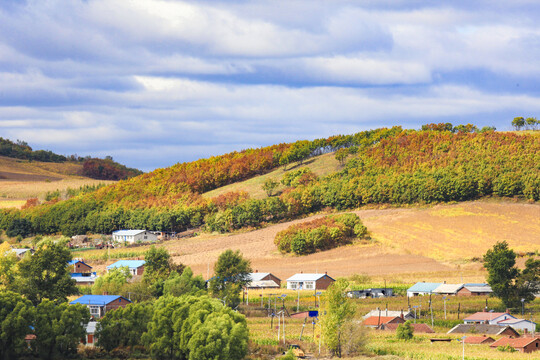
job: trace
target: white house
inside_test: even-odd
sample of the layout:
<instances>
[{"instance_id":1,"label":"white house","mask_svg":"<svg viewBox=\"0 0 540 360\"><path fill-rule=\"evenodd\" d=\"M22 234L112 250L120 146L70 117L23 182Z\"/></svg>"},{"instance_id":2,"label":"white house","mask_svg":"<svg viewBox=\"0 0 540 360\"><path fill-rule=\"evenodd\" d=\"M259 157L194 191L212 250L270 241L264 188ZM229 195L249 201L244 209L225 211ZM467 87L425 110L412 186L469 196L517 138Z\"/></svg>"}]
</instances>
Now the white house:
<instances>
[{"instance_id":1,"label":"white house","mask_svg":"<svg viewBox=\"0 0 540 360\"><path fill-rule=\"evenodd\" d=\"M536 328L536 323L523 319L506 319L508 320L499 321L496 325L503 326L510 326L516 330L519 330L524 332L526 331L530 333L534 332Z\"/></svg>"},{"instance_id":2,"label":"white house","mask_svg":"<svg viewBox=\"0 0 540 360\"><path fill-rule=\"evenodd\" d=\"M508 313L498 312L478 312L465 318L464 319L464 324L486 324L499 325L502 321L510 319L516 320L516 318ZM508 324L500 324L502 327Z\"/></svg>"},{"instance_id":3,"label":"white house","mask_svg":"<svg viewBox=\"0 0 540 360\"><path fill-rule=\"evenodd\" d=\"M335 280L326 274L300 273L294 275L286 280L287 282L287 289L298 290L312 290L317 289L326 290Z\"/></svg>"},{"instance_id":4,"label":"white house","mask_svg":"<svg viewBox=\"0 0 540 360\"><path fill-rule=\"evenodd\" d=\"M143 242L153 242L157 241L157 236L151 232L146 230L119 230L112 233L112 237L113 241L118 242L130 243Z\"/></svg>"},{"instance_id":5,"label":"white house","mask_svg":"<svg viewBox=\"0 0 540 360\"><path fill-rule=\"evenodd\" d=\"M462 289L464 286L464 284L445 284L445 283L440 285L433 290L433 294L444 295L457 295L458 291Z\"/></svg>"}]
</instances>

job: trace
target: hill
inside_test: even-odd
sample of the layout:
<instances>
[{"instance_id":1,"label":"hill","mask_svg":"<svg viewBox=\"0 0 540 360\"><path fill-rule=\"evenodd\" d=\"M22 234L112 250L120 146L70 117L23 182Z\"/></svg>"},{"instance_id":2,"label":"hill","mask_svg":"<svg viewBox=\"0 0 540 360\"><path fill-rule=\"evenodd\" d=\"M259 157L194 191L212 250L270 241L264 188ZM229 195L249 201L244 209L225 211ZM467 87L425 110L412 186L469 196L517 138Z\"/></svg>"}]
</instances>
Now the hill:
<instances>
[{"instance_id":1,"label":"hill","mask_svg":"<svg viewBox=\"0 0 540 360\"><path fill-rule=\"evenodd\" d=\"M310 141L304 141L236 152L188 163L178 164L167 169L159 169L65 201L47 203L21 211L5 211L0 214L0 228L6 228L16 219L25 219L34 233L108 233L119 228L140 228L177 231L203 225L207 231L226 232L245 227L257 227L263 224L293 219L326 209L353 209L370 204L426 204L454 201L466 201L494 195L501 197L520 197L534 202L540 199L540 134L499 133L492 131L478 132L434 130L414 131L395 127L390 129L380 129ZM262 180L261 176L272 177L283 182L277 196L265 196L257 189ZM339 164L327 164L332 151ZM317 170L316 166L325 161L327 165Z\"/></svg>"}]
</instances>

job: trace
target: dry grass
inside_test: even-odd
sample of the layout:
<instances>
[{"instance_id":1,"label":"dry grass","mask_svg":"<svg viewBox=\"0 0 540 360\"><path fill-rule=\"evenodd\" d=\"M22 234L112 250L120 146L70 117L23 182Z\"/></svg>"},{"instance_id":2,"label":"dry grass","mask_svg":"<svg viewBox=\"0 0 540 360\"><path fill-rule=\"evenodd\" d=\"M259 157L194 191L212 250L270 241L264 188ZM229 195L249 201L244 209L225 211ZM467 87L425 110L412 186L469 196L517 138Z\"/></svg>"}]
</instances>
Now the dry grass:
<instances>
[{"instance_id":1,"label":"dry grass","mask_svg":"<svg viewBox=\"0 0 540 360\"><path fill-rule=\"evenodd\" d=\"M13 207L20 207L30 198L39 198L43 200L46 193L58 190L64 191L69 188L76 189L86 185L95 185L103 183L109 184L114 182L93 179L82 177L78 175L82 169L82 165L77 163L45 163L33 161L20 160L4 157L0 157L0 196L0 208Z\"/></svg>"},{"instance_id":2,"label":"dry grass","mask_svg":"<svg viewBox=\"0 0 540 360\"><path fill-rule=\"evenodd\" d=\"M262 190L262 186L269 178L279 182L285 173L303 168L309 168L316 174L319 176L324 176L340 170L341 166L334 156L334 153L329 153L312 158L300 165L298 163L294 163L288 166L286 172L282 166L273 171L266 174L249 179L245 181L232 184L219 188L203 194L206 197L214 197L228 192L239 191L245 191L249 193L251 198L258 199L266 198L267 194ZM275 191L279 192L283 190L285 186L281 185Z\"/></svg>"}]
</instances>

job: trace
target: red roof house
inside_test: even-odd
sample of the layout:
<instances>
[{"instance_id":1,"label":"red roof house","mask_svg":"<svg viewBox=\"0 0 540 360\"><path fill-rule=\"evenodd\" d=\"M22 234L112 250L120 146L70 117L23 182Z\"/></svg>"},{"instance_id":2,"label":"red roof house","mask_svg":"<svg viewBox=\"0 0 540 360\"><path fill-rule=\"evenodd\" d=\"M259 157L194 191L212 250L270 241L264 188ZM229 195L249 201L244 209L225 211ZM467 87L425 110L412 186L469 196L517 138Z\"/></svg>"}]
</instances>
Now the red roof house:
<instances>
[{"instance_id":1,"label":"red roof house","mask_svg":"<svg viewBox=\"0 0 540 360\"><path fill-rule=\"evenodd\" d=\"M376 316L372 316L367 318L363 321L364 326L370 327L377 328L381 325L385 324L398 324L406 322L403 318L399 317L390 317L380 316L382 317Z\"/></svg>"},{"instance_id":2,"label":"red roof house","mask_svg":"<svg viewBox=\"0 0 540 360\"><path fill-rule=\"evenodd\" d=\"M498 340L492 343L490 347L496 348L500 346L506 346L508 345L521 352L528 353L540 350L540 338L536 337L530 337L510 338L506 337Z\"/></svg>"},{"instance_id":3,"label":"red roof house","mask_svg":"<svg viewBox=\"0 0 540 360\"><path fill-rule=\"evenodd\" d=\"M495 341L493 338L484 336L469 336L465 338L465 344L473 344L477 345L484 344L489 344L495 342Z\"/></svg>"},{"instance_id":4,"label":"red roof house","mask_svg":"<svg viewBox=\"0 0 540 360\"><path fill-rule=\"evenodd\" d=\"M410 325L412 325L414 333L434 333L434 330L426 324L422 323L413 323ZM382 330L396 331L400 323L389 323L385 324L382 324L381 327Z\"/></svg>"}]
</instances>

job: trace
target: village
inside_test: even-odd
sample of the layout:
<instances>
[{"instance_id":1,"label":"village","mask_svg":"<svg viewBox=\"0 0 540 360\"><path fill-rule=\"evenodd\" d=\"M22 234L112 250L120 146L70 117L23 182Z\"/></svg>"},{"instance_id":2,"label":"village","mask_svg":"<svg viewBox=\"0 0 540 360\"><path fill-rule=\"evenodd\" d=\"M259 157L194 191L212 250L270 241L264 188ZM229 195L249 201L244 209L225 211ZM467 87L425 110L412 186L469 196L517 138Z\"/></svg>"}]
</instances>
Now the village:
<instances>
[{"instance_id":1,"label":"village","mask_svg":"<svg viewBox=\"0 0 540 360\"><path fill-rule=\"evenodd\" d=\"M389 286L347 290L346 296L360 309L367 309L356 322L357 326L375 334L397 333L399 327L406 323L410 325L415 336L420 336L432 343L444 343L459 342L464 346L481 346L487 351L505 349L525 353L539 351L540 337L537 333L537 323L533 321L533 313L527 320L523 298L521 314L494 310L487 305L492 299L492 288L487 283L462 283L458 284L420 281L405 289L395 289ZM235 310L245 314L257 337L261 331L268 337L268 328L263 330L264 317L268 319L270 331L278 345L299 347L300 343L310 357L321 357L320 334L316 334L316 328L320 327L319 320L321 301L325 296L325 291L337 280L327 273L295 273L283 281L268 269L268 273L256 270L248 275L249 280L242 290L242 302ZM88 307L92 320L86 325L86 338L81 340L81 346L92 347L97 343L95 335L98 322L107 312L126 307L133 302L130 295L125 296L106 293L94 294L89 291L99 277L115 269L124 269L130 274L132 282L140 280L144 274L145 259L132 259L110 260L103 271L95 271L91 262L77 256L66 264L71 277L84 295L71 299L69 304L80 304ZM104 245L102 239L94 241L85 236L74 236L68 244L69 248L100 247L122 247L168 240L178 235L142 230L120 230L113 233ZM35 250L28 248L12 248L13 252L20 258ZM474 309L485 302L485 306L478 312ZM36 335L28 335L26 341L31 342ZM460 305L455 309L456 301Z\"/></svg>"}]
</instances>

